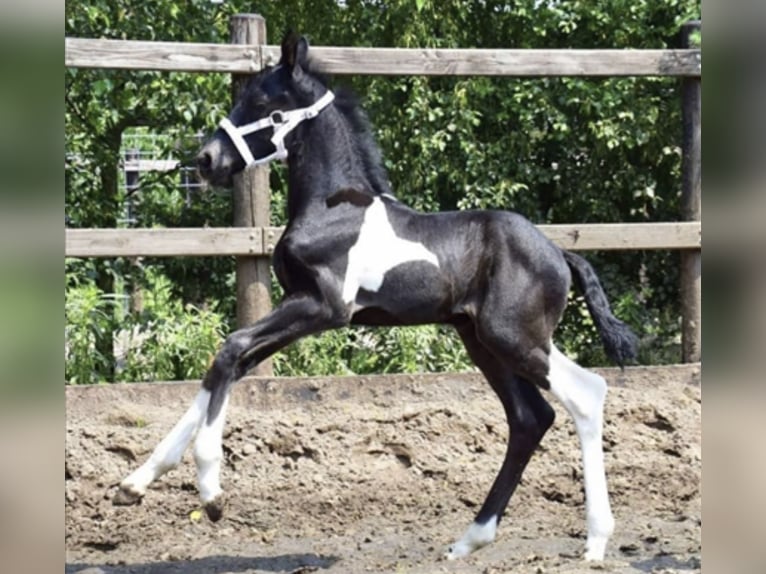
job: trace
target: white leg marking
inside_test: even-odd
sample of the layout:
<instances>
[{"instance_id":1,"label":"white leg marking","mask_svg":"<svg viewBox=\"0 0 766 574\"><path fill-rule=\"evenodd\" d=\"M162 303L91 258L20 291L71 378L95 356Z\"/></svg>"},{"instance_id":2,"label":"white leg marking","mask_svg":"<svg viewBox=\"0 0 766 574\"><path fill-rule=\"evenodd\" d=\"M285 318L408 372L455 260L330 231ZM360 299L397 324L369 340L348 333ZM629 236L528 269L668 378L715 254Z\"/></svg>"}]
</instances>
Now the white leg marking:
<instances>
[{"instance_id":1,"label":"white leg marking","mask_svg":"<svg viewBox=\"0 0 766 574\"><path fill-rule=\"evenodd\" d=\"M376 197L366 211L358 239L348 253L348 261L343 288L343 299L345 303L351 303L355 300L358 290L362 288L375 292L381 287L386 272L400 264L412 261L424 261L439 267L438 257L421 243L400 238L395 233L388 219L385 205L381 199Z\"/></svg>"},{"instance_id":2,"label":"white leg marking","mask_svg":"<svg viewBox=\"0 0 766 574\"><path fill-rule=\"evenodd\" d=\"M121 488L139 496L143 496L149 484L165 473L178 465L186 448L203 420L210 397L210 392L202 388L197 395L192 405L174 427L156 447L146 462L122 481Z\"/></svg>"},{"instance_id":3,"label":"white leg marking","mask_svg":"<svg viewBox=\"0 0 766 574\"><path fill-rule=\"evenodd\" d=\"M222 438L228 402L228 395L224 400L216 418L209 422L205 421L199 429L195 443L194 454L198 475L198 483L201 500L205 503L212 501L223 492L220 486L220 470L223 457Z\"/></svg>"},{"instance_id":4,"label":"white leg marking","mask_svg":"<svg viewBox=\"0 0 766 574\"><path fill-rule=\"evenodd\" d=\"M445 556L448 560L452 560L467 556L474 551L490 543L495 539L498 521L497 516L493 516L484 524L480 524L475 522L471 524L462 537L451 546Z\"/></svg>"},{"instance_id":5,"label":"white leg marking","mask_svg":"<svg viewBox=\"0 0 766 574\"><path fill-rule=\"evenodd\" d=\"M614 529L614 521L609 502L602 445L603 408L607 390L606 382L602 377L581 367L562 354L555 346L551 345L549 380L551 387L551 391L562 403L573 418L581 444L585 488L587 527L588 531L585 556L585 560L603 560L607 543Z\"/></svg>"}]
</instances>

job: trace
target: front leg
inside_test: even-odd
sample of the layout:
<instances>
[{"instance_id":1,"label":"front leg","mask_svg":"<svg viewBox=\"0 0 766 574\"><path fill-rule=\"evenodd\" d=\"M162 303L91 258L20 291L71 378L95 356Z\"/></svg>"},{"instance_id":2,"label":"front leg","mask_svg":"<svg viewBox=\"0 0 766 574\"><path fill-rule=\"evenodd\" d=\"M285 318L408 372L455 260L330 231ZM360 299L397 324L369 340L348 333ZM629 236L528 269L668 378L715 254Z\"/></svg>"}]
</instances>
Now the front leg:
<instances>
[{"instance_id":1,"label":"front leg","mask_svg":"<svg viewBox=\"0 0 766 574\"><path fill-rule=\"evenodd\" d=\"M311 295L302 294L288 297L268 315L251 326L232 333L223 344L203 380L201 389L194 403L173 429L159 444L146 462L123 481L114 500L116 504L136 503L144 495L149 484L177 465L189 443L196 433L194 456L197 468L200 497L209 517L214 521L222 516L220 469L223 457L222 442L226 408L231 384L243 376L253 367L287 345L304 336L348 324L349 314L345 307L331 304Z\"/></svg>"}]
</instances>

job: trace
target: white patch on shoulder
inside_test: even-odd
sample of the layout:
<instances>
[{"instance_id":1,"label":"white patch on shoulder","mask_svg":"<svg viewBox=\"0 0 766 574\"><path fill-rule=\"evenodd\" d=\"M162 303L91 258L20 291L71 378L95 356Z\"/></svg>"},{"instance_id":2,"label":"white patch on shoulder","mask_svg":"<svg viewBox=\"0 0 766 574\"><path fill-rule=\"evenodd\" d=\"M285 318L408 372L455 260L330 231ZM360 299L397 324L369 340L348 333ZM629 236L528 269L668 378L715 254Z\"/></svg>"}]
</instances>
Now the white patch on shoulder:
<instances>
[{"instance_id":1,"label":"white patch on shoulder","mask_svg":"<svg viewBox=\"0 0 766 574\"><path fill-rule=\"evenodd\" d=\"M439 267L438 257L421 243L400 238L395 233L388 219L385 206L381 199L376 197L366 211L357 241L349 251L348 260L343 289L343 301L348 304L354 301L360 288L375 292L379 290L388 271L403 263L414 261L425 261Z\"/></svg>"}]
</instances>

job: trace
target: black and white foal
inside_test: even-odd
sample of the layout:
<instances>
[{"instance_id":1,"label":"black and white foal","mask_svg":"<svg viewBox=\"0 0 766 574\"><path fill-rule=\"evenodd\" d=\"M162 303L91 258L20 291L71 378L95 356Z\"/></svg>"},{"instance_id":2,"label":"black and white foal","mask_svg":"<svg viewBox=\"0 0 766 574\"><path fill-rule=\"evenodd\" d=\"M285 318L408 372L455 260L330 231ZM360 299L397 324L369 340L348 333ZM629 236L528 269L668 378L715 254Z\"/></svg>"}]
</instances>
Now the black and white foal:
<instances>
[{"instance_id":1,"label":"black and white foal","mask_svg":"<svg viewBox=\"0 0 766 574\"><path fill-rule=\"evenodd\" d=\"M394 198L365 114L348 94L334 94L311 68L306 39L289 36L283 43L280 63L251 77L236 106L201 150L197 160L200 174L213 184L230 185L233 176L248 166L276 159L286 159L289 169L288 224L273 256L276 273L286 297L267 317L230 335L218 353L193 404L144 464L122 481L116 503L131 503L141 498L150 483L179 463L185 449L196 434L194 450L201 499L211 520L222 516L220 476L223 428L230 386L253 366L300 337L351 324L380 325L451 324L503 404L510 427L504 462L482 507L465 534L449 547L448 558L462 557L493 540L499 522L529 460L555 416L540 389L550 391L573 417L582 447L587 515L586 559L601 560L614 525L608 497L602 449L602 419L606 388L604 379L569 360L552 344L552 336L566 305L572 277L584 296L609 356L620 364L635 355L637 339L627 326L614 317L593 268L581 257L561 250L518 213L498 211L474 211L425 214L410 209Z\"/></svg>"}]
</instances>

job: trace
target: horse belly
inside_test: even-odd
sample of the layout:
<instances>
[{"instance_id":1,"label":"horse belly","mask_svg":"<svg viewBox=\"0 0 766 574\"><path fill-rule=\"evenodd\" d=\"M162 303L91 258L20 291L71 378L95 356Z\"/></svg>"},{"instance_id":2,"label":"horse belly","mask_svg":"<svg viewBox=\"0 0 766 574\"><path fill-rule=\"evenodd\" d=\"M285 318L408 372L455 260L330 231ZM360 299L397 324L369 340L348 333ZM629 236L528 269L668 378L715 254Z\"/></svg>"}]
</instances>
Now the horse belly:
<instances>
[{"instance_id":1,"label":"horse belly","mask_svg":"<svg viewBox=\"0 0 766 574\"><path fill-rule=\"evenodd\" d=\"M361 286L357 292L354 302L356 311L352 318L352 323L375 325L411 325L445 321L451 314L451 296L449 287L445 282L439 268L424 261L413 261L398 265L394 268L387 271L375 291Z\"/></svg>"}]
</instances>

